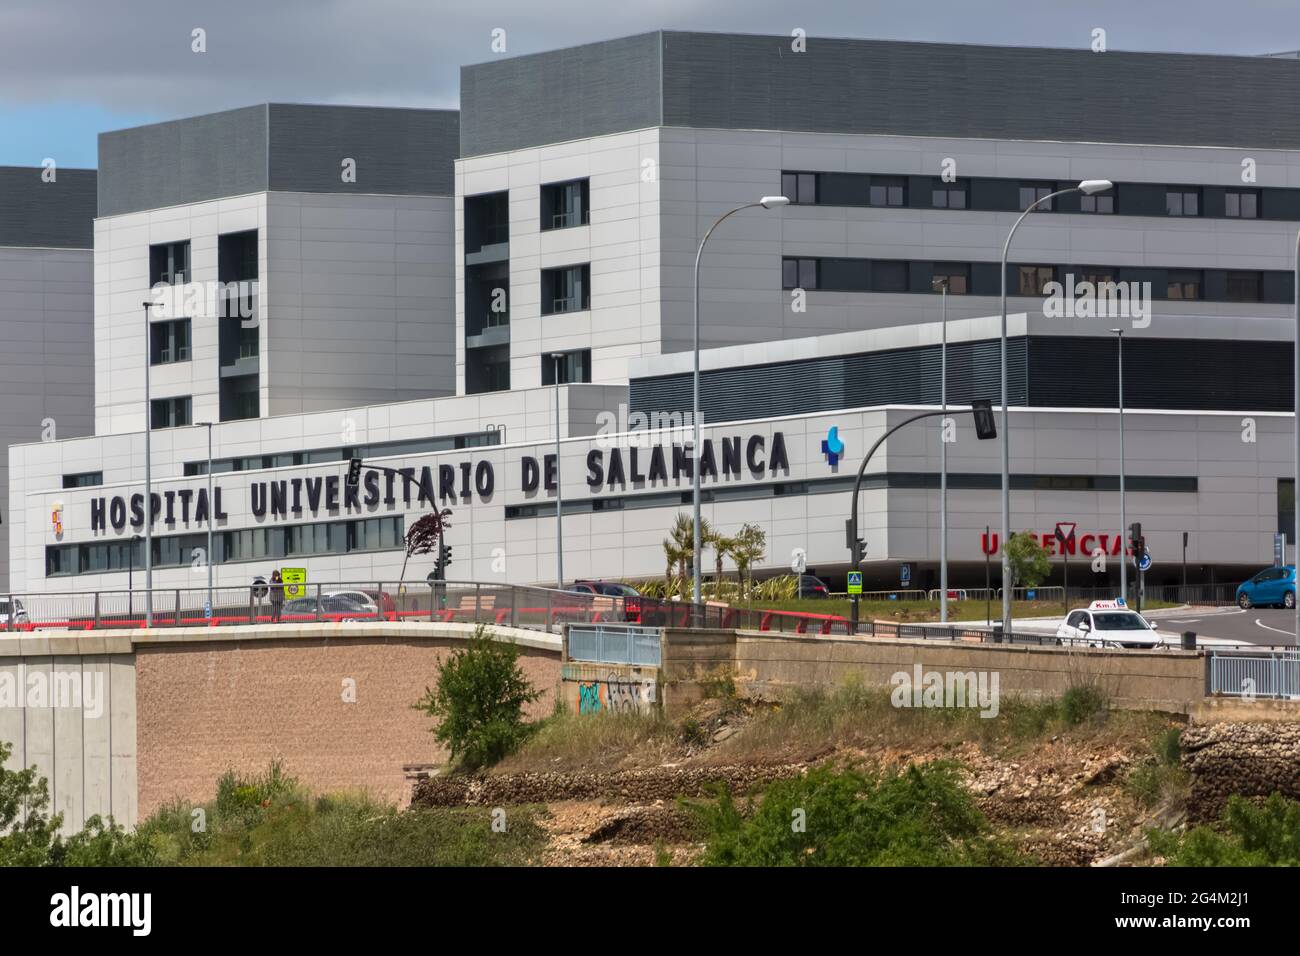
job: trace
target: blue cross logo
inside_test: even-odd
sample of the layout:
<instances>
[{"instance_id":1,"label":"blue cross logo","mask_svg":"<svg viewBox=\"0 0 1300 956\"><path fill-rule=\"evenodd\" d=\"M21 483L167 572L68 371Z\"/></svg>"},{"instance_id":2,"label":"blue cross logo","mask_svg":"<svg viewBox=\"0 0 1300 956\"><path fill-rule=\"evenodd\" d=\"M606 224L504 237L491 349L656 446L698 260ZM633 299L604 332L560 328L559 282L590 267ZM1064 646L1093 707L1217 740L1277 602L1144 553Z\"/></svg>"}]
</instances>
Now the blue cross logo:
<instances>
[{"instance_id":1,"label":"blue cross logo","mask_svg":"<svg viewBox=\"0 0 1300 956\"><path fill-rule=\"evenodd\" d=\"M845 450L845 445L838 435L838 426L830 426L827 436L821 443L821 450L826 457L829 465L835 467Z\"/></svg>"}]
</instances>

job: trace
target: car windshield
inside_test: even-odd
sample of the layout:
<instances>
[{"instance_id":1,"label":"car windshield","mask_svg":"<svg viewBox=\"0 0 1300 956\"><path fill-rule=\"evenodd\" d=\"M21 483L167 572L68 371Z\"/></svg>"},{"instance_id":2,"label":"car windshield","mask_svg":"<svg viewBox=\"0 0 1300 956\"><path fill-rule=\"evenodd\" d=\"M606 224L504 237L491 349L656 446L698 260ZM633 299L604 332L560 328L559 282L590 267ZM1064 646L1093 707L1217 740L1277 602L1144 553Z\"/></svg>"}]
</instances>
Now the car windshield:
<instances>
[{"instance_id":1,"label":"car windshield","mask_svg":"<svg viewBox=\"0 0 1300 956\"><path fill-rule=\"evenodd\" d=\"M1135 613L1124 613L1100 613L1094 614L1095 629L1104 631L1119 630L1146 630L1150 629L1145 620Z\"/></svg>"}]
</instances>

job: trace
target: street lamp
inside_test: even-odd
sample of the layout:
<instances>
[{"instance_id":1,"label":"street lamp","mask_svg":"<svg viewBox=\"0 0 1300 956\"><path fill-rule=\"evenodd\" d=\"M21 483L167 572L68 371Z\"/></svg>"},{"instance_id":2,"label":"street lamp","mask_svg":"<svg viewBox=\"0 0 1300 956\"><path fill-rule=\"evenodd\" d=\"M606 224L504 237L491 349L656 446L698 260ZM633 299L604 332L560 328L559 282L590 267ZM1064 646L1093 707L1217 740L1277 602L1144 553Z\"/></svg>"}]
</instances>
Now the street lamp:
<instances>
[{"instance_id":1,"label":"street lamp","mask_svg":"<svg viewBox=\"0 0 1300 956\"><path fill-rule=\"evenodd\" d=\"M1119 490L1121 555L1121 596L1124 601L1128 601L1127 582L1127 543L1128 525L1126 519L1124 415L1122 343L1123 328L1114 328L1109 331L1117 335L1118 391L1119 446Z\"/></svg>"},{"instance_id":2,"label":"street lamp","mask_svg":"<svg viewBox=\"0 0 1300 956\"><path fill-rule=\"evenodd\" d=\"M130 540L129 549L128 588L128 618L133 617L133 577L136 542L144 540L141 535L133 533Z\"/></svg>"},{"instance_id":3,"label":"street lamp","mask_svg":"<svg viewBox=\"0 0 1300 956\"><path fill-rule=\"evenodd\" d=\"M693 431L692 458L693 542L693 603L698 606L701 602L701 534L700 479L699 459L701 444L700 413L700 264L705 245L716 228L730 216L745 209L756 207L767 209L788 205L790 201L786 196L764 196L759 201L744 204L732 209L716 219L703 236L698 247L694 270L694 304Z\"/></svg>"},{"instance_id":4,"label":"street lamp","mask_svg":"<svg viewBox=\"0 0 1300 956\"><path fill-rule=\"evenodd\" d=\"M211 421L195 423L200 427L207 427L207 488L208 506L206 562L207 568L207 600L205 617L210 620L214 614L213 595L213 563L214 559L213 544L213 519L215 510L213 496L213 458L212 453L213 425Z\"/></svg>"},{"instance_id":5,"label":"street lamp","mask_svg":"<svg viewBox=\"0 0 1300 956\"><path fill-rule=\"evenodd\" d=\"M151 440L152 420L150 390L151 334L150 309L155 303L146 300L143 304L144 310L145 328L143 357L144 361L145 489L144 513L145 535L146 609L146 628L152 628L152 491L151 468Z\"/></svg>"},{"instance_id":6,"label":"street lamp","mask_svg":"<svg viewBox=\"0 0 1300 956\"><path fill-rule=\"evenodd\" d=\"M946 367L946 350L947 340L946 327L949 280L946 276L942 281L941 403L942 413L940 433L941 444L940 453L941 474L940 501L940 555L941 623L948 623L948 610L947 503L946 436L945 432L947 420Z\"/></svg>"},{"instance_id":7,"label":"street lamp","mask_svg":"<svg viewBox=\"0 0 1300 956\"><path fill-rule=\"evenodd\" d=\"M1012 591L1011 570L1007 547L1010 534L1010 480L1007 337L1007 264L1010 245L1017 230L1028 214L1037 207L1057 197L1075 192L1091 195L1113 188L1110 180L1084 180L1076 186L1054 192L1035 200L1022 212L1010 231L1005 242L1001 262L1001 323L1000 346L1002 421L1002 472L1001 476L1002 522L1001 557L1003 590L1002 625L1003 633L1009 635L1011 631L1011 601Z\"/></svg>"},{"instance_id":8,"label":"street lamp","mask_svg":"<svg viewBox=\"0 0 1300 956\"><path fill-rule=\"evenodd\" d=\"M561 380L560 371L561 363L565 356L563 352L554 352L549 355L555 362L554 382L555 390L555 426L556 490L556 546L557 568L557 590L564 590L562 531L562 494L560 452L560 390Z\"/></svg>"}]
</instances>

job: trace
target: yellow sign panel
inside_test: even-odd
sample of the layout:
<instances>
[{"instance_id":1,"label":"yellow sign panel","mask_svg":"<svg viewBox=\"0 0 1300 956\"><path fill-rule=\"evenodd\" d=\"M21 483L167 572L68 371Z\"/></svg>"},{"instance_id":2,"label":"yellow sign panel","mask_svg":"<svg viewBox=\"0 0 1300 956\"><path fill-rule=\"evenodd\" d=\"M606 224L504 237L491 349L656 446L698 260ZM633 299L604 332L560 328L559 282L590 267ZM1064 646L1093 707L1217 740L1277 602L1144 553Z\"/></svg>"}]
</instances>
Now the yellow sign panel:
<instances>
[{"instance_id":1,"label":"yellow sign panel","mask_svg":"<svg viewBox=\"0 0 1300 956\"><path fill-rule=\"evenodd\" d=\"M284 594L286 601L306 596L306 586L307 576L305 568L281 568L281 575L284 586Z\"/></svg>"}]
</instances>

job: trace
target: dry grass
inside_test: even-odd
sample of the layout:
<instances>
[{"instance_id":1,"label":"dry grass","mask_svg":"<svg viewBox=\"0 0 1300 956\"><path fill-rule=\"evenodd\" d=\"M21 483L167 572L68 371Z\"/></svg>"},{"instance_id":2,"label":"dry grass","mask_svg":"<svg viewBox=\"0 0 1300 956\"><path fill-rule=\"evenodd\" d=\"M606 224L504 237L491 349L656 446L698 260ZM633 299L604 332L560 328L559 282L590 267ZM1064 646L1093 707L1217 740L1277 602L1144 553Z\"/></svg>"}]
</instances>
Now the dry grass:
<instances>
[{"instance_id":1,"label":"dry grass","mask_svg":"<svg viewBox=\"0 0 1300 956\"><path fill-rule=\"evenodd\" d=\"M605 770L658 764L677 751L682 729L657 713L620 713L602 712L594 714L559 713L545 719L519 750L496 766L495 772Z\"/></svg>"}]
</instances>

